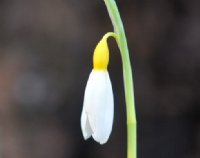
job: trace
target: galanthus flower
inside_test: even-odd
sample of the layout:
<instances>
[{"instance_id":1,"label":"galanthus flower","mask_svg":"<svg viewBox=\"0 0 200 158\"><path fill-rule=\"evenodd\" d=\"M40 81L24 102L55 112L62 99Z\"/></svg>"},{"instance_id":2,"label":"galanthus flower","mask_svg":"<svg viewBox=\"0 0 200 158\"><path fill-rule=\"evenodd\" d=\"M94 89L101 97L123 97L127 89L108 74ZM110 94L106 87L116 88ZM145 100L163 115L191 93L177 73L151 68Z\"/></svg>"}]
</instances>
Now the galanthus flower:
<instances>
[{"instance_id":1,"label":"galanthus flower","mask_svg":"<svg viewBox=\"0 0 200 158\"><path fill-rule=\"evenodd\" d=\"M111 36L115 38L121 55L122 63L124 89L126 108L126 114L127 118L126 122L127 126L127 158L137 158L137 123L135 107L133 84L133 80L131 64L127 42L125 33L123 23L121 19L119 11L115 0L104 0L106 6L111 20L114 28L114 32L110 32L104 35L102 39L98 44L94 52L93 61L93 69L90 75L86 86L83 107L81 118L81 126L84 138L87 139L92 136L95 140L101 144L106 143L109 137L112 130L113 119L114 107L113 95L112 88L107 68L109 61L109 52L107 44L107 38Z\"/></svg>"},{"instance_id":2,"label":"galanthus flower","mask_svg":"<svg viewBox=\"0 0 200 158\"><path fill-rule=\"evenodd\" d=\"M107 43L107 39L108 37L106 34L98 44L95 49L93 57L93 68L89 76L85 90L85 92L81 117L81 127L84 139L89 139L92 135L93 139L101 144L102 144L106 143L111 133L112 129L114 113L114 103L112 87L108 71L107 72L107 68L109 61L109 51Z\"/></svg>"}]
</instances>

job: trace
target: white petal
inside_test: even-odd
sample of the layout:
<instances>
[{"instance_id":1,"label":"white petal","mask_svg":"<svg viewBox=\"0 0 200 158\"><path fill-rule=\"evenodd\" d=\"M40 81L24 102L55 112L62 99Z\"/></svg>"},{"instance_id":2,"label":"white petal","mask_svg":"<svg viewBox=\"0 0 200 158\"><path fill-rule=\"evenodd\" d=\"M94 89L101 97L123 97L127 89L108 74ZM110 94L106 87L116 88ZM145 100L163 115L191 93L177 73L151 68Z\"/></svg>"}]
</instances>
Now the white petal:
<instances>
[{"instance_id":1,"label":"white petal","mask_svg":"<svg viewBox=\"0 0 200 158\"><path fill-rule=\"evenodd\" d=\"M84 139L86 140L87 139L90 137L91 137L92 133L92 129L91 129L87 115L85 112L85 108L83 106L83 110L81 116L81 127Z\"/></svg>"},{"instance_id":2,"label":"white petal","mask_svg":"<svg viewBox=\"0 0 200 158\"><path fill-rule=\"evenodd\" d=\"M107 71L103 71L93 70L90 75L86 88L85 92L84 103L85 112L89 120L89 124L92 130L92 135L95 140L101 144L102 144L106 143L110 135L112 129L113 119L114 108L113 95L112 88L108 72Z\"/></svg>"}]
</instances>

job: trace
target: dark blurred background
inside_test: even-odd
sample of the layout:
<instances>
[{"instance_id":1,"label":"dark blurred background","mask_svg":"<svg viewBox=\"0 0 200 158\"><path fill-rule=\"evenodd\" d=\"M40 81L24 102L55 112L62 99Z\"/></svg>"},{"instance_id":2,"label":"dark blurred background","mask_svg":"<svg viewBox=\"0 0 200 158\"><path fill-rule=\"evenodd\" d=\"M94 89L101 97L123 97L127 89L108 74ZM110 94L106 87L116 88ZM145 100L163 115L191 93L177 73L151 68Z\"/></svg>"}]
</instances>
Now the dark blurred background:
<instances>
[{"instance_id":1,"label":"dark blurred background","mask_svg":"<svg viewBox=\"0 0 200 158\"><path fill-rule=\"evenodd\" d=\"M85 86L92 67L92 53L97 43L106 32L113 30L106 8L102 0L0 0L0 158L103 158L126 158L126 123L125 108L121 62L119 51L114 40L109 40L109 44L111 53L109 69L110 75L112 81L115 99L115 116L112 134L107 144L102 146L90 139L84 142L80 127L80 117ZM130 55L133 68L138 126L138 158L200 158L200 72L200 1L196 0L131 0L117 0L124 23L130 50Z\"/></svg>"}]
</instances>

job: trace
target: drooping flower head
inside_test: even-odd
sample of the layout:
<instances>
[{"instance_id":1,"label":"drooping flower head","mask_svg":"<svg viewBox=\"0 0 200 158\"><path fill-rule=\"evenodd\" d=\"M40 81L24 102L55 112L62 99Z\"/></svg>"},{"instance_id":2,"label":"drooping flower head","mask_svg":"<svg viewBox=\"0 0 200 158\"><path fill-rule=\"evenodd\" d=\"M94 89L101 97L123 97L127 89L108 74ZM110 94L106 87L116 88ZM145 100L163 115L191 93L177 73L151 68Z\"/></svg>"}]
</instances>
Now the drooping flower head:
<instances>
[{"instance_id":1,"label":"drooping flower head","mask_svg":"<svg viewBox=\"0 0 200 158\"><path fill-rule=\"evenodd\" d=\"M114 33L107 33L98 44L95 49L93 57L93 68L89 76L85 90L84 100L83 103L83 108L81 116L81 126L84 139L87 139L92 136L94 140L102 144L106 143L109 137L112 130L113 119L114 115L114 106L112 86L111 83L107 68L109 61L109 51L107 43L107 38L113 34Z\"/></svg>"}]
</instances>

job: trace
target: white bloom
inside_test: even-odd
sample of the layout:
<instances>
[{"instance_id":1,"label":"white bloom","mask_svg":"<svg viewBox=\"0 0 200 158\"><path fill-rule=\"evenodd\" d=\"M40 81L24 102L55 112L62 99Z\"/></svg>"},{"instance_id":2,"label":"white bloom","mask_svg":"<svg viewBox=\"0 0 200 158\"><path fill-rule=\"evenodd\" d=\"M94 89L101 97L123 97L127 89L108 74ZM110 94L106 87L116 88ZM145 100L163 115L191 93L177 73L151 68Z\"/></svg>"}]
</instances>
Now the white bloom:
<instances>
[{"instance_id":1,"label":"white bloom","mask_svg":"<svg viewBox=\"0 0 200 158\"><path fill-rule=\"evenodd\" d=\"M107 70L96 70L94 68L90 74L86 87L81 118L81 126L84 139L87 139L92 136L95 140L101 144L102 144L106 143L109 137L112 130L113 119L114 111L114 107L113 94L112 87L109 75Z\"/></svg>"}]
</instances>

